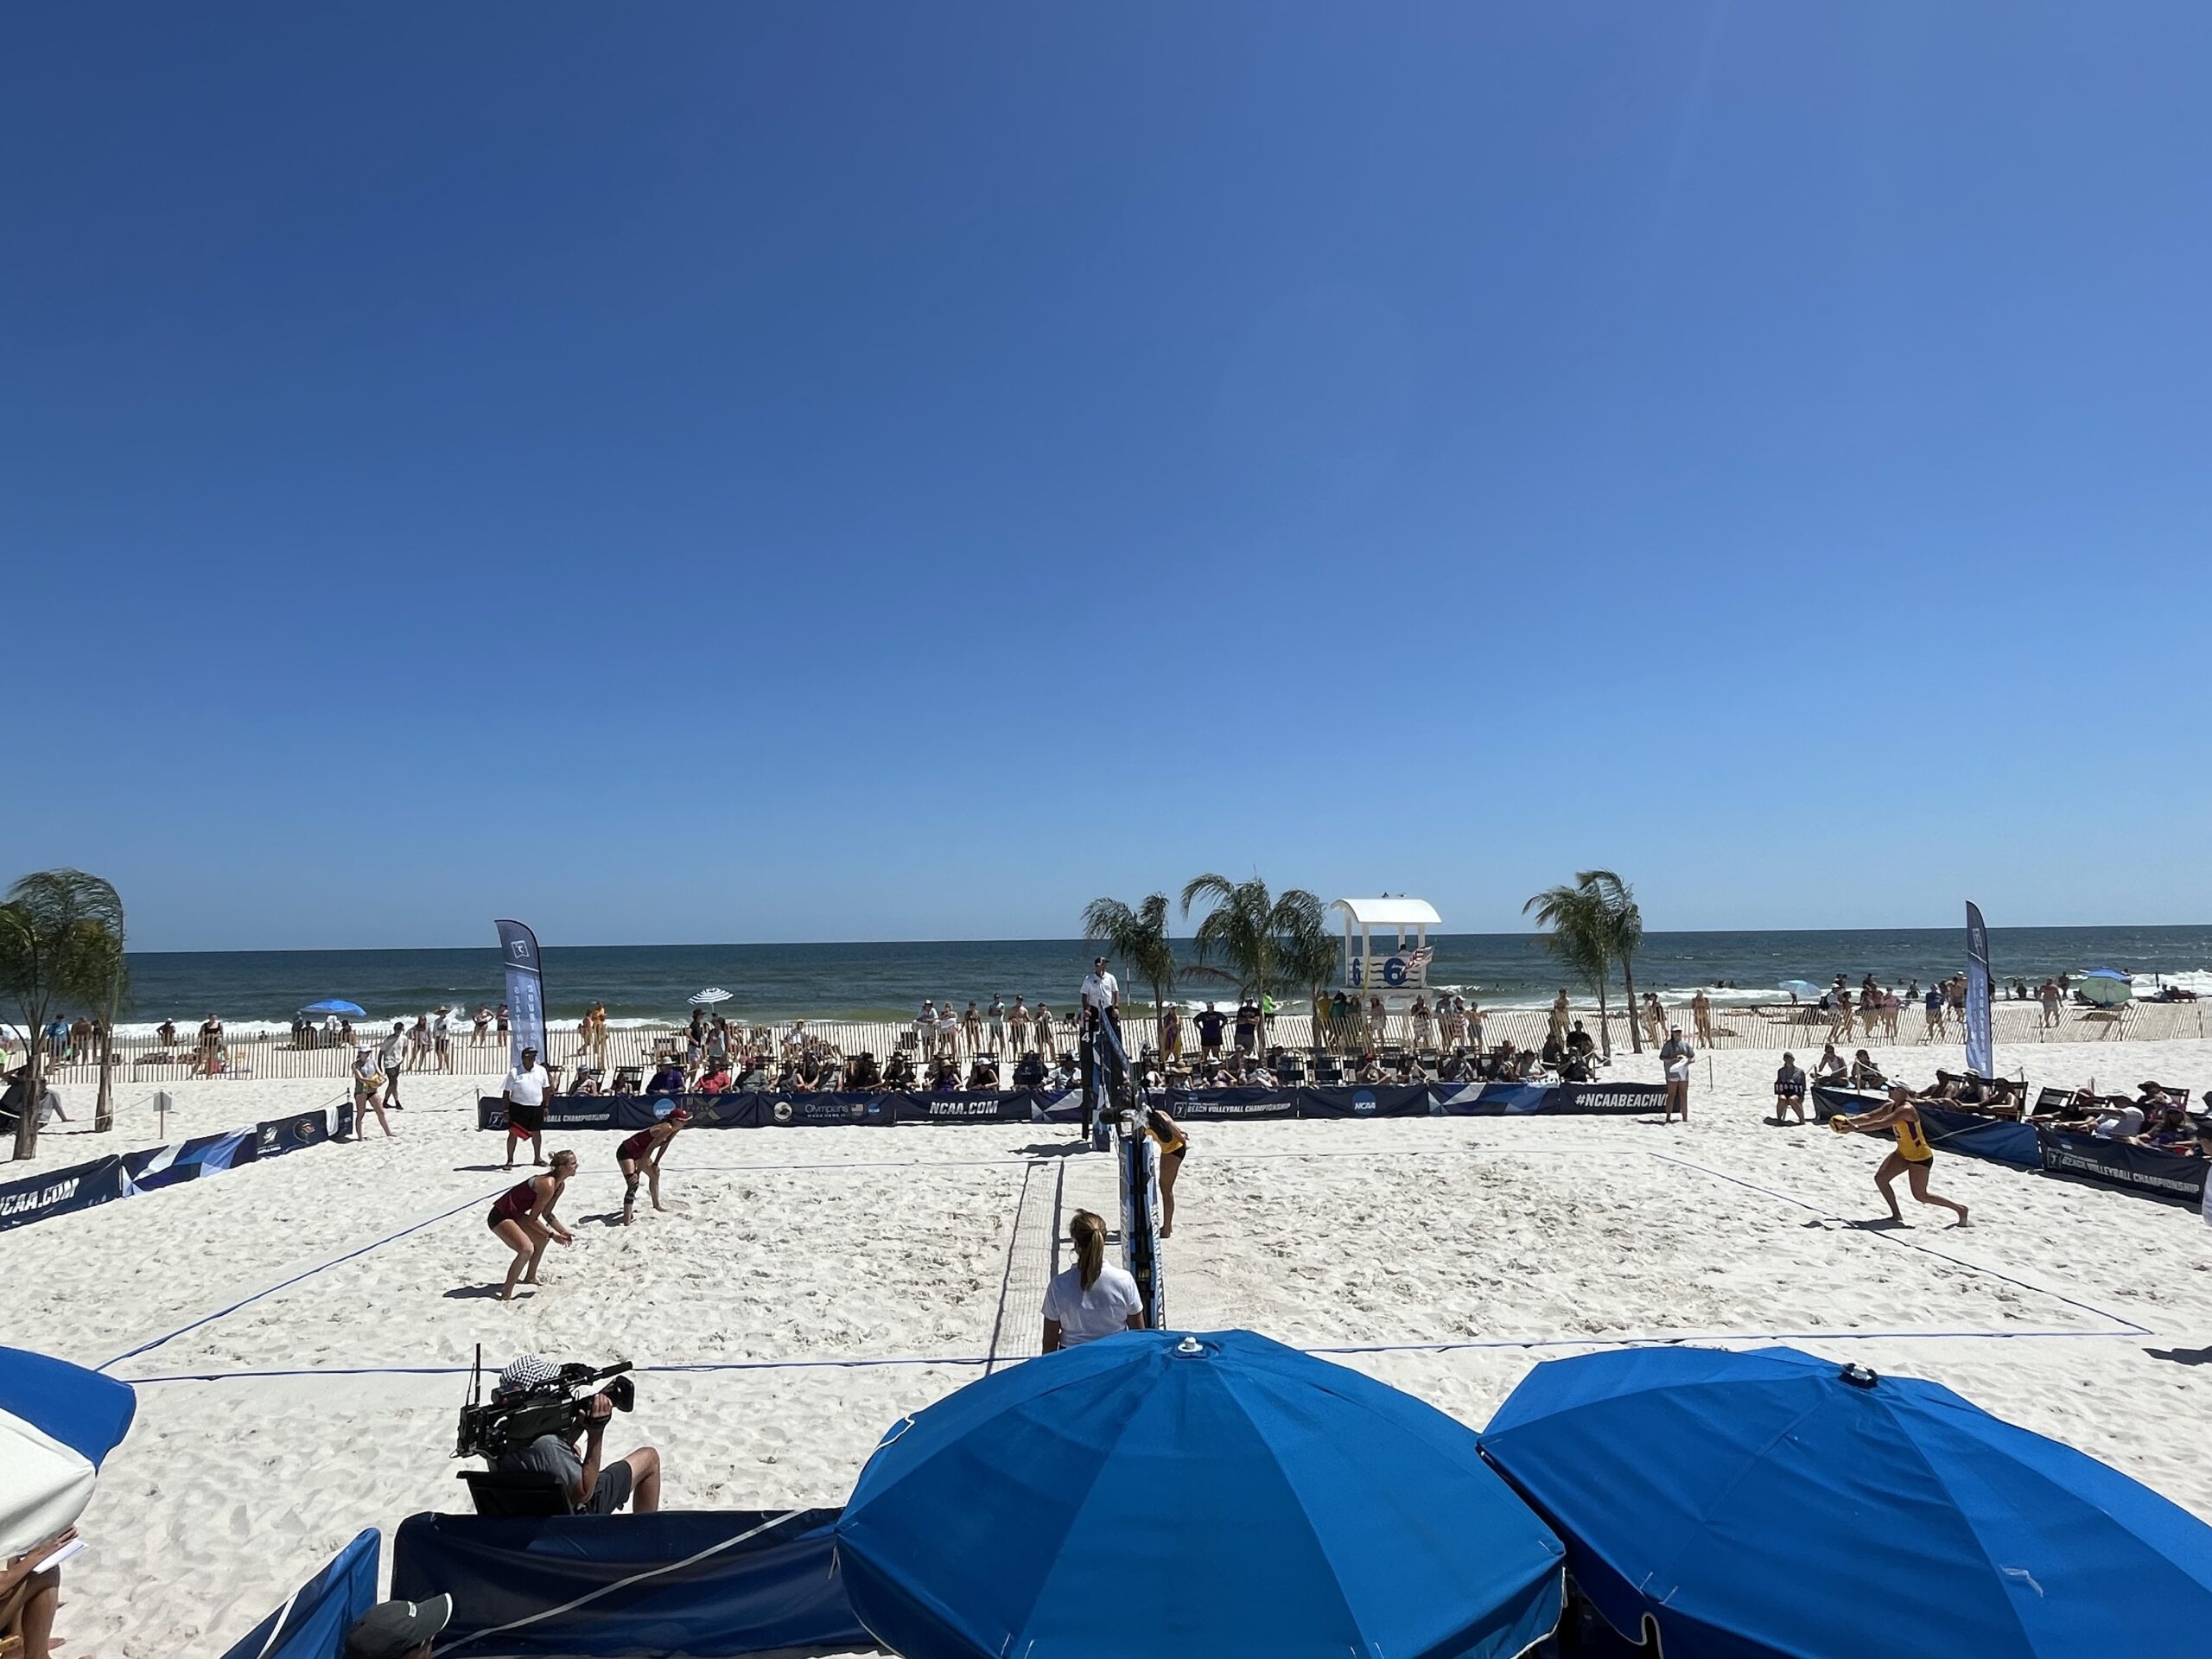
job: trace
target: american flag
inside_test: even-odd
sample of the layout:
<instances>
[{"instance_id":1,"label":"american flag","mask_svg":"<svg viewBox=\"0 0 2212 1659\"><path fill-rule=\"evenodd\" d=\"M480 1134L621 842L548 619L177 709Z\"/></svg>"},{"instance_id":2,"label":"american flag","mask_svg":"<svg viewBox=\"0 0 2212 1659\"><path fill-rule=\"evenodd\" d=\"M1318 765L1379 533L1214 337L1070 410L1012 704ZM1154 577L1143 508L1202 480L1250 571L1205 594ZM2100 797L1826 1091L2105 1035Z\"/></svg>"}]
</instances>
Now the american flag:
<instances>
[{"instance_id":1,"label":"american flag","mask_svg":"<svg viewBox=\"0 0 2212 1659\"><path fill-rule=\"evenodd\" d=\"M1404 958L1409 973L1417 974L1424 970L1434 956L1434 947L1423 945L1407 953Z\"/></svg>"}]
</instances>

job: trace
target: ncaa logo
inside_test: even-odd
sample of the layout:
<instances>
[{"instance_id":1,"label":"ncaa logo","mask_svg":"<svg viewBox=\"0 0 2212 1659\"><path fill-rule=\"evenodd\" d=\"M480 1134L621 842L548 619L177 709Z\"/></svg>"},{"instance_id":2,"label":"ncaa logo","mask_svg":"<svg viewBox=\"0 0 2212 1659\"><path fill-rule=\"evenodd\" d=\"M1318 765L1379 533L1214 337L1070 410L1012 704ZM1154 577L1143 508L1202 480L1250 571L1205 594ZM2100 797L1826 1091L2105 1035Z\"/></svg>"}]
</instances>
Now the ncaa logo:
<instances>
[{"instance_id":1,"label":"ncaa logo","mask_svg":"<svg viewBox=\"0 0 2212 1659\"><path fill-rule=\"evenodd\" d=\"M793 1119L793 1108L791 1103L786 1100L779 1100L773 1104L772 1116L779 1123L790 1123Z\"/></svg>"},{"instance_id":2,"label":"ncaa logo","mask_svg":"<svg viewBox=\"0 0 2212 1659\"><path fill-rule=\"evenodd\" d=\"M1357 1115L1371 1115L1377 1109L1376 1097L1371 1091L1362 1090L1354 1094L1351 1103L1351 1110Z\"/></svg>"}]
</instances>

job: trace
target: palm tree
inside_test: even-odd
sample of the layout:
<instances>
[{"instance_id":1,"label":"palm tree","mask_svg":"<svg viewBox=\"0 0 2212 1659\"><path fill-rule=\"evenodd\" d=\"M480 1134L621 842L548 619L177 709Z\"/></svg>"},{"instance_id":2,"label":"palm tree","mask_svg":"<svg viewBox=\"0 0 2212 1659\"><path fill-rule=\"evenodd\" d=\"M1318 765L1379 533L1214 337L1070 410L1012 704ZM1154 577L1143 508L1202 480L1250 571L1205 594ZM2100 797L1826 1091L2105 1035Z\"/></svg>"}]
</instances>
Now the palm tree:
<instances>
[{"instance_id":1,"label":"palm tree","mask_svg":"<svg viewBox=\"0 0 2212 1659\"><path fill-rule=\"evenodd\" d=\"M1601 1046L1605 1061L1611 1059L1606 988L1611 961L1611 924L1606 913L1602 893L1593 883L1579 878L1575 884L1552 887L1533 896L1524 905L1524 915L1533 912L1539 927L1549 930L1540 937L1547 948L1595 991L1599 1001Z\"/></svg>"},{"instance_id":2,"label":"palm tree","mask_svg":"<svg viewBox=\"0 0 2212 1659\"><path fill-rule=\"evenodd\" d=\"M104 880L72 868L26 874L13 885L0 908L0 994L16 1002L29 1038L22 1109L17 1122L14 1157L23 1160L35 1155L46 1056L46 1027L57 1009L77 1006L105 1017L111 1033L103 1038L102 1107L109 1108L112 1022L125 983L124 909L113 887ZM101 1127L111 1125L111 1112Z\"/></svg>"},{"instance_id":3,"label":"palm tree","mask_svg":"<svg viewBox=\"0 0 2212 1659\"><path fill-rule=\"evenodd\" d=\"M1324 923L1320 900L1303 889L1289 889L1276 896L1257 878L1235 884L1219 874L1207 873L1187 882L1181 893L1181 912L1187 918L1194 903L1203 899L1211 906L1193 933L1193 944L1199 964L1187 971L1233 983L1262 1008L1259 1046L1266 1049L1266 1000L1276 992L1306 991L1327 977L1332 946Z\"/></svg>"},{"instance_id":4,"label":"palm tree","mask_svg":"<svg viewBox=\"0 0 2212 1659\"><path fill-rule=\"evenodd\" d=\"M1109 897L1095 898L1083 911L1084 938L1102 942L1122 963L1125 972L1147 984L1153 992L1156 1033L1163 1020L1166 1006L1173 995L1180 968L1168 936L1167 899L1164 893L1153 893L1134 908Z\"/></svg>"},{"instance_id":5,"label":"palm tree","mask_svg":"<svg viewBox=\"0 0 2212 1659\"><path fill-rule=\"evenodd\" d=\"M1642 1053L1632 966L1633 953L1643 942L1643 926L1632 888L1612 871L1599 870L1579 873L1576 878L1578 887L1595 891L1602 907L1610 956L1621 964L1630 1017L1630 1031L1634 1052Z\"/></svg>"}]
</instances>

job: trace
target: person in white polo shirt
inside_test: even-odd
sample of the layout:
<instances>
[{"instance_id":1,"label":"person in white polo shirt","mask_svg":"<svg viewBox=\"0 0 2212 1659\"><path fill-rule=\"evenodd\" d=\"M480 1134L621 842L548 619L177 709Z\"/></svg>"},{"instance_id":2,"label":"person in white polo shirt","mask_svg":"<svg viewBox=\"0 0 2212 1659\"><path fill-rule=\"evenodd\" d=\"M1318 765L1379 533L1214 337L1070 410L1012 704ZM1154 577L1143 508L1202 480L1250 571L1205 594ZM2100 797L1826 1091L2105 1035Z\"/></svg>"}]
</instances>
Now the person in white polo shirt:
<instances>
[{"instance_id":1,"label":"person in white polo shirt","mask_svg":"<svg viewBox=\"0 0 2212 1659\"><path fill-rule=\"evenodd\" d=\"M542 1135L544 1121L544 1104L550 1085L549 1073L538 1061L535 1047L524 1048L518 1065L507 1076L503 1089L508 1122L506 1168L513 1168L518 1141L526 1135L531 1143L533 1166L543 1166Z\"/></svg>"},{"instance_id":2,"label":"person in white polo shirt","mask_svg":"<svg viewBox=\"0 0 2212 1659\"><path fill-rule=\"evenodd\" d=\"M1042 1353L1048 1354L1127 1330L1143 1328L1142 1299L1132 1274L1105 1262L1106 1228L1096 1213L1079 1210L1071 1223L1070 1236L1077 1262L1052 1278L1044 1300Z\"/></svg>"}]
</instances>

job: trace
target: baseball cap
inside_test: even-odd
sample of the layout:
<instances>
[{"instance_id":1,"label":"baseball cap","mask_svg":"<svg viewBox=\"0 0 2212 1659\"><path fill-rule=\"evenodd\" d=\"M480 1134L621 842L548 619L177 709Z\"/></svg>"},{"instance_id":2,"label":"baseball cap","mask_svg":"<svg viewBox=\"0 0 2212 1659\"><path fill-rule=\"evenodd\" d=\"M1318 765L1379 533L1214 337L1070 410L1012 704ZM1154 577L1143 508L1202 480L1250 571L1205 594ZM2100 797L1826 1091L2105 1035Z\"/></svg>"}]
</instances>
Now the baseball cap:
<instances>
[{"instance_id":1,"label":"baseball cap","mask_svg":"<svg viewBox=\"0 0 2212 1659\"><path fill-rule=\"evenodd\" d=\"M355 1624L346 1636L344 1647L345 1659L399 1659L436 1637L447 1626L453 1611L450 1596L442 1593L421 1602L389 1600L375 1605Z\"/></svg>"}]
</instances>

